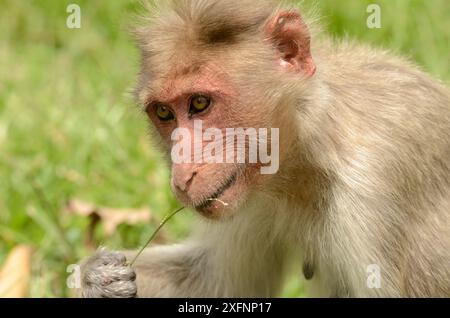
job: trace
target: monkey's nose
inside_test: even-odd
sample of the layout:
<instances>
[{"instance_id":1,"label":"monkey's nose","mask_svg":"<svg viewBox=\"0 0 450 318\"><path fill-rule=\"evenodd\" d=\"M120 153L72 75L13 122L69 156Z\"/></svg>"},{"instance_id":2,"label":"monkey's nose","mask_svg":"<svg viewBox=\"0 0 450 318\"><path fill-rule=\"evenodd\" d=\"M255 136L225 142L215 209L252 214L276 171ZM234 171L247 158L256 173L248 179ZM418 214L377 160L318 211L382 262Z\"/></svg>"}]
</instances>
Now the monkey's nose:
<instances>
[{"instance_id":1,"label":"monkey's nose","mask_svg":"<svg viewBox=\"0 0 450 318\"><path fill-rule=\"evenodd\" d=\"M194 172L190 173L184 173L180 174L182 175L174 176L174 186L180 191L186 193L191 185L194 178L197 174L197 172Z\"/></svg>"}]
</instances>

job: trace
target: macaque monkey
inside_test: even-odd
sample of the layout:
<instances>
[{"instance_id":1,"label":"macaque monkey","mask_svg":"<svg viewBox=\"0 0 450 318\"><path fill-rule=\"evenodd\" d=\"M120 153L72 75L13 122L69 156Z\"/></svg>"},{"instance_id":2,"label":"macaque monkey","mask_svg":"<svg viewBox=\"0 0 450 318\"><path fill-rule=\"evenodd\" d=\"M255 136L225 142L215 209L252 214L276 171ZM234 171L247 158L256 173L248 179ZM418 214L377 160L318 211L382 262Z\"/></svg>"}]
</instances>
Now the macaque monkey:
<instances>
[{"instance_id":1,"label":"macaque monkey","mask_svg":"<svg viewBox=\"0 0 450 318\"><path fill-rule=\"evenodd\" d=\"M287 272L296 269L305 276L311 297L450 297L450 90L408 62L389 53L347 42L336 43L324 37L313 25L307 22L302 11L268 0L163 0L150 10L148 21L136 31L142 54L142 64L136 96L150 119L152 129L171 165L171 186L181 203L201 213L198 230L183 244L148 248L131 268L127 263L135 254L102 250L85 262L82 271L82 297L270 297L279 295ZM261 174L262 163L219 163L209 162L175 163L170 159L174 141L171 137L176 128L193 133L195 120L202 120L203 128L279 128L279 170L273 174Z\"/></svg>"}]
</instances>

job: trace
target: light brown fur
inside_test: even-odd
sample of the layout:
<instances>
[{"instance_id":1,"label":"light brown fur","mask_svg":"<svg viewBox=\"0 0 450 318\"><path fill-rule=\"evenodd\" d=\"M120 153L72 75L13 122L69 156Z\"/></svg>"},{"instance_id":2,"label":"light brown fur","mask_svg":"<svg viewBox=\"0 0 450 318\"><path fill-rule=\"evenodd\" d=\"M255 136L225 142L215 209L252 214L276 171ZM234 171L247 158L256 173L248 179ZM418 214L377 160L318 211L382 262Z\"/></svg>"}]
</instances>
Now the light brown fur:
<instances>
[{"instance_id":1,"label":"light brown fur","mask_svg":"<svg viewBox=\"0 0 450 318\"><path fill-rule=\"evenodd\" d=\"M313 268L312 290L319 296L362 297L413 297L450 296L450 91L410 63L389 53L349 42L335 43L312 31L312 56L318 69L313 77L306 78L297 73L281 73L274 65L274 48L264 33L264 25L282 8L270 1L231 0L173 0L152 9L152 20L137 32L143 55L142 70L137 91L138 100L143 104L153 95L161 91L167 78L197 74L202 68L217 67L227 74L243 100L249 101L250 122L281 128L281 168L277 175L259 179L240 207L242 211L223 221L201 221L200 228L189 241L181 245L156 247L146 251L136 264L138 295L142 297L265 297L278 295L286 272L293 260L300 259ZM381 289L368 289L366 267L375 263L381 267Z\"/></svg>"}]
</instances>

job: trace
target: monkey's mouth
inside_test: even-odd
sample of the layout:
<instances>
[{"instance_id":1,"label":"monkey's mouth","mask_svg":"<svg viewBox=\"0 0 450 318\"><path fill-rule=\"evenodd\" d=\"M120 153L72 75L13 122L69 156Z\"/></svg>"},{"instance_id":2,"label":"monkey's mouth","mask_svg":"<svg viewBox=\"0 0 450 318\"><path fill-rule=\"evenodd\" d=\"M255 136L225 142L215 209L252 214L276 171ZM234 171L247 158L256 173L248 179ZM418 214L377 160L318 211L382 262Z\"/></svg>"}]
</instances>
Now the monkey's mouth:
<instances>
[{"instance_id":1,"label":"monkey's mouth","mask_svg":"<svg viewBox=\"0 0 450 318\"><path fill-rule=\"evenodd\" d=\"M213 203L221 202L222 205L227 206L227 202L222 202L218 199L224 194L224 192L233 186L236 182L238 177L238 173L236 171L230 178L211 195L209 197L199 204L195 206L195 209L199 211L205 211L209 209Z\"/></svg>"}]
</instances>

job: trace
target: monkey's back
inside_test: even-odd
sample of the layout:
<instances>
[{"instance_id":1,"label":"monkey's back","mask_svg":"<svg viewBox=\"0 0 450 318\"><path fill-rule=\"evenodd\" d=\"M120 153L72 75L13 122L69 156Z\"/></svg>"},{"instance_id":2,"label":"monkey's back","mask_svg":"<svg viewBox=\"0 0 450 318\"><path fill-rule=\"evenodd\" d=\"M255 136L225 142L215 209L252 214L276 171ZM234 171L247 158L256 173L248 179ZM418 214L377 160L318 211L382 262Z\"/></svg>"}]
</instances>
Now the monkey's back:
<instances>
[{"instance_id":1,"label":"monkey's back","mask_svg":"<svg viewBox=\"0 0 450 318\"><path fill-rule=\"evenodd\" d=\"M327 148L327 154L317 154L326 170L335 177L337 189L352 202L345 216L339 216L345 225L345 218L359 218L373 221L370 225L361 223L361 229L354 230L355 240L375 240L379 249L366 251L367 258L378 259L382 250L389 261L390 272L398 272L398 278L391 281L406 296L435 296L450 295L450 92L447 87L425 74L412 64L392 54L352 44L341 44L337 50L331 46L318 52L323 67L317 75L325 85L319 89L326 93L325 103L326 114L319 115L322 142Z\"/></svg>"}]
</instances>

